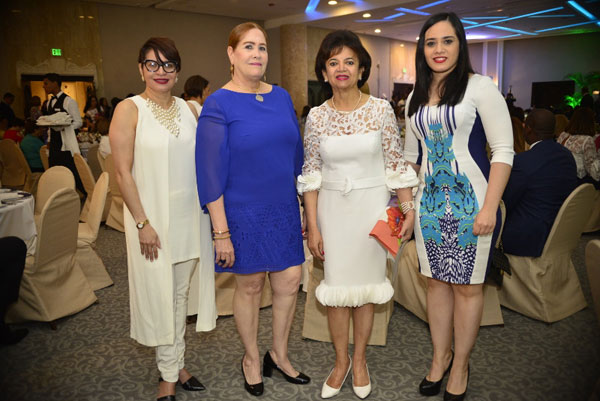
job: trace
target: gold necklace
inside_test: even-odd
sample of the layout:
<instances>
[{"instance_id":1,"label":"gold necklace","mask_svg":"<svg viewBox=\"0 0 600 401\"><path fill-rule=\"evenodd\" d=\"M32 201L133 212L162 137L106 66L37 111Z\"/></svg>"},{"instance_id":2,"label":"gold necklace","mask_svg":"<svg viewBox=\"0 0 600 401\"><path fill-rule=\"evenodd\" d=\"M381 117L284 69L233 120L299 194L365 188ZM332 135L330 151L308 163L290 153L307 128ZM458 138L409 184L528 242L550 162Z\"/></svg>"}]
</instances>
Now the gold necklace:
<instances>
[{"instance_id":1,"label":"gold necklace","mask_svg":"<svg viewBox=\"0 0 600 401\"><path fill-rule=\"evenodd\" d=\"M146 101L147 105L156 119L162 126L166 128L168 132L178 138L180 132L180 128L179 124L181 120L180 111L178 107L174 98L171 97L172 101L169 107L166 110L148 97L147 96Z\"/></svg>"},{"instance_id":2,"label":"gold necklace","mask_svg":"<svg viewBox=\"0 0 600 401\"><path fill-rule=\"evenodd\" d=\"M362 91L359 90L359 97L357 102L353 109L348 111L340 111L343 112L351 112L355 110L357 108L360 103L362 96ZM334 96L332 96L331 100L334 110L340 112L335 105L334 98Z\"/></svg>"},{"instance_id":3,"label":"gold necklace","mask_svg":"<svg viewBox=\"0 0 600 401\"><path fill-rule=\"evenodd\" d=\"M237 84L232 80L231 79L231 83L238 88L248 92L252 92L256 94L255 99L256 100L259 102L263 102L264 100L263 96L260 93L259 95L260 85L260 81L258 87L256 90L247 89Z\"/></svg>"}]
</instances>

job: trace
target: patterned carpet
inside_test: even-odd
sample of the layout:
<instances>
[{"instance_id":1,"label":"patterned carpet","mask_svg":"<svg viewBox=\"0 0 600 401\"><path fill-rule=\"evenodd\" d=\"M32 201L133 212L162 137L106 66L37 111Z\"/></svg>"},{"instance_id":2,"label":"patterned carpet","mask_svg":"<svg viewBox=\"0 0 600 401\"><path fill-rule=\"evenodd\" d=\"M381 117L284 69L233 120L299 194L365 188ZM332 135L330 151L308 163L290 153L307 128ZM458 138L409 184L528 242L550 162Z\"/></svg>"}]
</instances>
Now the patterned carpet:
<instances>
[{"instance_id":1,"label":"patterned carpet","mask_svg":"<svg viewBox=\"0 0 600 401\"><path fill-rule=\"evenodd\" d=\"M19 326L28 328L30 333L22 342L14 346L0 348L0 400L37 401L74 400L154 400L158 376L153 349L141 346L129 338L128 293L124 235L107 228L101 228L98 243L99 252L116 285L96 292L99 302L78 314L58 321L58 331L52 331L47 324L30 323ZM505 327L483 327L472 355L468 400L517 401L587 401L600 374L600 329L593 309L589 307L566 319L550 325L521 316L503 308ZM387 347L368 347L368 359L373 385L369 400L426 400L417 391L418 384L426 373L432 350L427 325L397 304L390 322ZM255 398L246 394L239 368L243 349L237 335L233 318L225 317L218 320L216 329L208 333L194 333L192 325L188 325L186 365L209 389L201 393L187 393L179 388L177 396L179 401L202 400L250 400ZM330 344L302 339L301 334L305 295L301 291L289 344L291 360L296 366L314 379L308 386L296 386L287 382L275 372L274 378L265 378L265 392L261 400L320 400L320 388L333 364L333 351ZM587 300L591 306L591 297L583 260L584 245L600 235L584 235L574 256L574 260ZM263 354L269 348L271 309L267 308L260 313L259 346ZM349 379L335 400L356 400ZM442 399L441 395L430 399Z\"/></svg>"}]
</instances>

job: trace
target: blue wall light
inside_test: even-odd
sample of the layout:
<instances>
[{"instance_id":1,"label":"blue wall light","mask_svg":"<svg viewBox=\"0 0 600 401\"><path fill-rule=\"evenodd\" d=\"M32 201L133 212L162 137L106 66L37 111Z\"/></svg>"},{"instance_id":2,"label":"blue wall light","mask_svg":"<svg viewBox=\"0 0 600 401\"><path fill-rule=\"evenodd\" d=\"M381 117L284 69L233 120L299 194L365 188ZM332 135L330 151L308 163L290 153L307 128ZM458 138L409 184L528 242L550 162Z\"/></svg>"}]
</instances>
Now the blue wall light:
<instances>
[{"instance_id":1,"label":"blue wall light","mask_svg":"<svg viewBox=\"0 0 600 401\"><path fill-rule=\"evenodd\" d=\"M305 12L311 12L315 11L315 10L318 5L320 1L321 0L310 0L305 10Z\"/></svg>"},{"instance_id":2,"label":"blue wall light","mask_svg":"<svg viewBox=\"0 0 600 401\"><path fill-rule=\"evenodd\" d=\"M415 9L419 10L426 9L437 5L449 2L451 0L441 0L420 6Z\"/></svg>"}]
</instances>

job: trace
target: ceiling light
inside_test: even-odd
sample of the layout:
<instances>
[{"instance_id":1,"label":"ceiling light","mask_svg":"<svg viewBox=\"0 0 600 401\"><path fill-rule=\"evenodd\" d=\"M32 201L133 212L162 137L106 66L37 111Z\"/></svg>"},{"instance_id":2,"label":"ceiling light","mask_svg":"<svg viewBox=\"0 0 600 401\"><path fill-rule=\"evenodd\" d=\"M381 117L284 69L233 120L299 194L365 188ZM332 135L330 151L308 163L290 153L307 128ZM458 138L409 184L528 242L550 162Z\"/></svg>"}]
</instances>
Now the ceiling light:
<instances>
[{"instance_id":1,"label":"ceiling light","mask_svg":"<svg viewBox=\"0 0 600 401\"><path fill-rule=\"evenodd\" d=\"M404 47L404 44L402 43L401 42L400 47Z\"/></svg>"},{"instance_id":2,"label":"ceiling light","mask_svg":"<svg viewBox=\"0 0 600 401\"><path fill-rule=\"evenodd\" d=\"M420 10L428 8L441 4L451 1L449 0L441 0L426 4L416 8L418 10Z\"/></svg>"},{"instance_id":3,"label":"ceiling light","mask_svg":"<svg viewBox=\"0 0 600 401\"><path fill-rule=\"evenodd\" d=\"M572 7L583 15L587 18L591 20L596 20L595 16L593 15L575 1L568 1L567 3Z\"/></svg>"},{"instance_id":4,"label":"ceiling light","mask_svg":"<svg viewBox=\"0 0 600 401\"><path fill-rule=\"evenodd\" d=\"M84 19L86 17L82 15L79 16L80 19Z\"/></svg>"},{"instance_id":5,"label":"ceiling light","mask_svg":"<svg viewBox=\"0 0 600 401\"><path fill-rule=\"evenodd\" d=\"M419 40L419 36L417 36L416 38L417 42Z\"/></svg>"},{"instance_id":6,"label":"ceiling light","mask_svg":"<svg viewBox=\"0 0 600 401\"><path fill-rule=\"evenodd\" d=\"M596 90L594 90L593 93L593 95L599 95L600 93L600 91Z\"/></svg>"},{"instance_id":7,"label":"ceiling light","mask_svg":"<svg viewBox=\"0 0 600 401\"><path fill-rule=\"evenodd\" d=\"M330 5L337 5L337 1L335 0L329 0L328 3Z\"/></svg>"},{"instance_id":8,"label":"ceiling light","mask_svg":"<svg viewBox=\"0 0 600 401\"><path fill-rule=\"evenodd\" d=\"M305 12L314 12L320 1L321 0L310 0L305 10Z\"/></svg>"},{"instance_id":9,"label":"ceiling light","mask_svg":"<svg viewBox=\"0 0 600 401\"><path fill-rule=\"evenodd\" d=\"M596 21L588 21L580 23L579 23L561 26L550 28L534 31L537 32L544 32L561 29L568 28L593 23Z\"/></svg>"},{"instance_id":10,"label":"ceiling light","mask_svg":"<svg viewBox=\"0 0 600 401\"><path fill-rule=\"evenodd\" d=\"M371 14L369 13L365 13L361 16L364 18L370 18L371 16Z\"/></svg>"},{"instance_id":11,"label":"ceiling light","mask_svg":"<svg viewBox=\"0 0 600 401\"><path fill-rule=\"evenodd\" d=\"M429 16L430 14L426 12L418 11L413 10L401 7L400 8L396 8L397 11L402 11L404 12L418 15Z\"/></svg>"},{"instance_id":12,"label":"ceiling light","mask_svg":"<svg viewBox=\"0 0 600 401\"><path fill-rule=\"evenodd\" d=\"M89 19L93 19L95 17L91 16L86 17Z\"/></svg>"},{"instance_id":13,"label":"ceiling light","mask_svg":"<svg viewBox=\"0 0 600 401\"><path fill-rule=\"evenodd\" d=\"M384 20L388 20L393 19L397 17L405 15L406 14L402 12L400 13L399 13L391 15L384 17Z\"/></svg>"},{"instance_id":14,"label":"ceiling light","mask_svg":"<svg viewBox=\"0 0 600 401\"><path fill-rule=\"evenodd\" d=\"M510 35L499 37L495 38L497 39L503 39L515 37L521 36L521 34L512 34L514 35Z\"/></svg>"},{"instance_id":15,"label":"ceiling light","mask_svg":"<svg viewBox=\"0 0 600 401\"><path fill-rule=\"evenodd\" d=\"M381 29L377 28L373 31L376 33L381 33Z\"/></svg>"},{"instance_id":16,"label":"ceiling light","mask_svg":"<svg viewBox=\"0 0 600 401\"><path fill-rule=\"evenodd\" d=\"M494 21L479 24L470 26L469 27L465 27L465 30L473 28L478 27L484 26L507 21L514 20L531 16L536 15L548 13L563 9L564 7L560 6L562 7L557 7L550 9L540 11L526 14L513 17Z\"/></svg>"}]
</instances>

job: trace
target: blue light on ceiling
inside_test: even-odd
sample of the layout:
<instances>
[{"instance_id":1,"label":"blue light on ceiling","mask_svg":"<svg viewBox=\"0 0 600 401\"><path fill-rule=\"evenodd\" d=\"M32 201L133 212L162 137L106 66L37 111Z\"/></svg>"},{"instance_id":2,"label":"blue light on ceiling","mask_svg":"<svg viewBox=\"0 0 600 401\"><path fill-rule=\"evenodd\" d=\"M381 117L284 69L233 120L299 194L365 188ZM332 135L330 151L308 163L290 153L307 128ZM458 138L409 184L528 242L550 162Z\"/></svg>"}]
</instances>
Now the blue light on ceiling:
<instances>
[{"instance_id":1,"label":"blue light on ceiling","mask_svg":"<svg viewBox=\"0 0 600 401\"><path fill-rule=\"evenodd\" d=\"M465 17L466 19L473 20L484 20L488 19L489 20L494 19L498 19L509 18L505 16L483 16L481 17Z\"/></svg>"},{"instance_id":2,"label":"blue light on ceiling","mask_svg":"<svg viewBox=\"0 0 600 401\"><path fill-rule=\"evenodd\" d=\"M311 12L315 11L315 10L318 5L320 1L321 0L310 0L305 10L305 12Z\"/></svg>"},{"instance_id":3,"label":"blue light on ceiling","mask_svg":"<svg viewBox=\"0 0 600 401\"><path fill-rule=\"evenodd\" d=\"M543 14L563 9L564 7L560 6L562 7L558 7L550 9L540 11L526 14L494 21L492 21L475 25L470 26L465 28L466 29L472 29L472 28L484 26L498 23L517 19L524 18L535 15Z\"/></svg>"},{"instance_id":4,"label":"blue light on ceiling","mask_svg":"<svg viewBox=\"0 0 600 401\"><path fill-rule=\"evenodd\" d=\"M533 33L516 29L509 28L500 26L492 25L490 25L486 27L505 31L519 33L519 34L530 35L535 36L536 34L537 33Z\"/></svg>"},{"instance_id":5,"label":"blue light on ceiling","mask_svg":"<svg viewBox=\"0 0 600 401\"><path fill-rule=\"evenodd\" d=\"M419 10L426 9L437 5L445 3L451 1L449 0L440 0L431 3L420 6L415 9Z\"/></svg>"},{"instance_id":6,"label":"blue light on ceiling","mask_svg":"<svg viewBox=\"0 0 600 401\"><path fill-rule=\"evenodd\" d=\"M535 31L536 32L544 32L561 29L573 27L583 25L599 22L597 21L587 21L585 22L579 23L556 27L539 30Z\"/></svg>"},{"instance_id":7,"label":"blue light on ceiling","mask_svg":"<svg viewBox=\"0 0 600 401\"><path fill-rule=\"evenodd\" d=\"M573 14L557 14L555 15L543 15L531 16L528 18L551 18L568 17L575 17L575 15Z\"/></svg>"},{"instance_id":8,"label":"blue light on ceiling","mask_svg":"<svg viewBox=\"0 0 600 401\"><path fill-rule=\"evenodd\" d=\"M429 16L430 14L426 12L418 11L400 7L401 8L396 8L397 11L400 11L413 14L425 16Z\"/></svg>"},{"instance_id":9,"label":"blue light on ceiling","mask_svg":"<svg viewBox=\"0 0 600 401\"><path fill-rule=\"evenodd\" d=\"M566 2L568 3L568 4L583 15L590 20L596 20L596 17L589 12L575 1L571 0Z\"/></svg>"},{"instance_id":10,"label":"blue light on ceiling","mask_svg":"<svg viewBox=\"0 0 600 401\"><path fill-rule=\"evenodd\" d=\"M498 39L503 39L515 37L521 36L521 34L512 34L514 35L509 35L496 38Z\"/></svg>"},{"instance_id":11,"label":"blue light on ceiling","mask_svg":"<svg viewBox=\"0 0 600 401\"><path fill-rule=\"evenodd\" d=\"M400 13L399 13L391 15L384 17L384 20L390 20L400 16L406 15L407 14L402 12Z\"/></svg>"},{"instance_id":12,"label":"blue light on ceiling","mask_svg":"<svg viewBox=\"0 0 600 401\"><path fill-rule=\"evenodd\" d=\"M474 25L478 23L474 22L464 19L461 19L461 22L463 22L463 24L469 24Z\"/></svg>"},{"instance_id":13,"label":"blue light on ceiling","mask_svg":"<svg viewBox=\"0 0 600 401\"><path fill-rule=\"evenodd\" d=\"M353 22L360 23L379 22L389 22L389 20L383 19L364 19L360 20L356 20Z\"/></svg>"}]
</instances>

